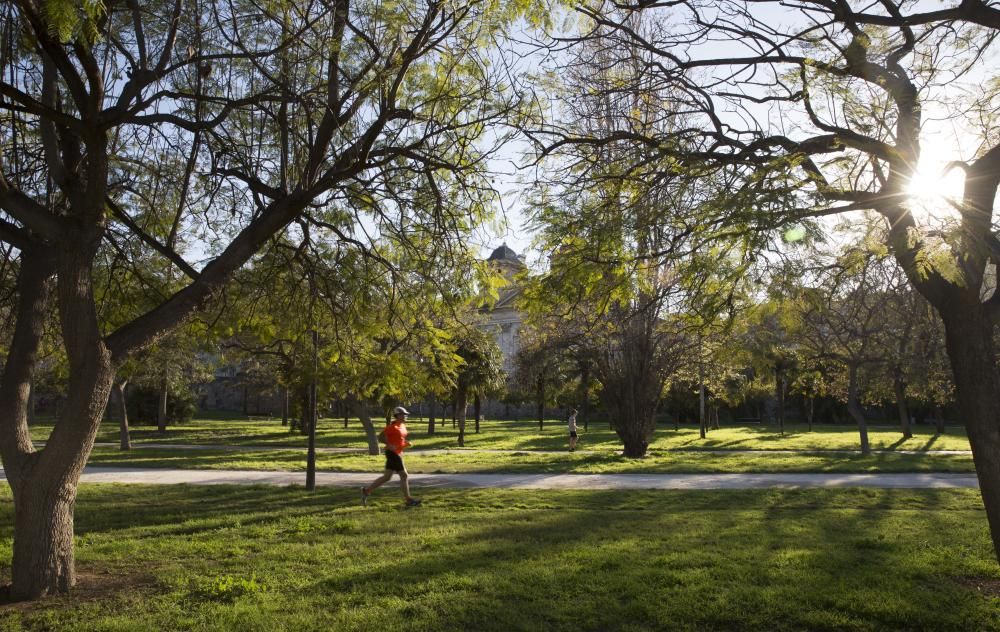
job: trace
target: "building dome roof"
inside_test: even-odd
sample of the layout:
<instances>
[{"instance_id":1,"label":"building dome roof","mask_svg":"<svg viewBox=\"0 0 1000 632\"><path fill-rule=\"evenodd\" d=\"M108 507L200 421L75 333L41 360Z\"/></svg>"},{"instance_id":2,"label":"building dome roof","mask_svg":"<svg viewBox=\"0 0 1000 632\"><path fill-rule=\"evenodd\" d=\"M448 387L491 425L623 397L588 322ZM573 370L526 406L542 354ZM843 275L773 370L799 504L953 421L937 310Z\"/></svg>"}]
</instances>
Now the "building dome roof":
<instances>
[{"instance_id":1,"label":"building dome roof","mask_svg":"<svg viewBox=\"0 0 1000 632\"><path fill-rule=\"evenodd\" d=\"M523 262L517 254L504 243L504 244L494 250L487 260L492 261L502 261L512 263L519 265L523 265Z\"/></svg>"}]
</instances>

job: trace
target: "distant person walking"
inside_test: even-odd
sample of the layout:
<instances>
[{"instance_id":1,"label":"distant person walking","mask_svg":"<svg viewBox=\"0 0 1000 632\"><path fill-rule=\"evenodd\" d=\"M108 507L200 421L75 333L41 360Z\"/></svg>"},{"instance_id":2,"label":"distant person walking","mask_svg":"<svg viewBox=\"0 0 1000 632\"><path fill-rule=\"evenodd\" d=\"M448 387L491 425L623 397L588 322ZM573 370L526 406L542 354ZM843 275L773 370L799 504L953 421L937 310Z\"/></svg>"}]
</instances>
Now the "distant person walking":
<instances>
[{"instance_id":1,"label":"distant person walking","mask_svg":"<svg viewBox=\"0 0 1000 632\"><path fill-rule=\"evenodd\" d=\"M576 419L578 411L575 408L570 410L568 421L569 439L569 451L571 452L575 450L578 439L577 426Z\"/></svg>"},{"instance_id":2,"label":"distant person walking","mask_svg":"<svg viewBox=\"0 0 1000 632\"><path fill-rule=\"evenodd\" d=\"M393 418L380 433L379 438L385 445L385 455L386 459L384 473L371 484L361 489L361 501L363 506L367 504L368 498L374 490L390 480L395 472L400 477L400 488L405 500L405 506L410 507L421 504L421 500L414 498L410 495L408 480L408 474L402 459L402 453L405 448L412 445L407 439L408 431L405 424L405 420L409 413L403 406L397 406L393 412Z\"/></svg>"}]
</instances>

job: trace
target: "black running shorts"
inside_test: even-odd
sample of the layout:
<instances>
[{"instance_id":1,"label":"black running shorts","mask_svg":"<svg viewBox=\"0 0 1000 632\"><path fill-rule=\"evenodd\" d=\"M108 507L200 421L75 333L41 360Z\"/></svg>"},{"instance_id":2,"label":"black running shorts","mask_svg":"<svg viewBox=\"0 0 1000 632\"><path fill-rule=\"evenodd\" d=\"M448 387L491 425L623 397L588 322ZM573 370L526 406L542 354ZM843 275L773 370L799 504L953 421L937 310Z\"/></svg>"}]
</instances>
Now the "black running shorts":
<instances>
[{"instance_id":1,"label":"black running shorts","mask_svg":"<svg viewBox=\"0 0 1000 632\"><path fill-rule=\"evenodd\" d=\"M390 450L386 450L385 454L386 458L385 469L399 472L404 471L405 468L401 456Z\"/></svg>"}]
</instances>

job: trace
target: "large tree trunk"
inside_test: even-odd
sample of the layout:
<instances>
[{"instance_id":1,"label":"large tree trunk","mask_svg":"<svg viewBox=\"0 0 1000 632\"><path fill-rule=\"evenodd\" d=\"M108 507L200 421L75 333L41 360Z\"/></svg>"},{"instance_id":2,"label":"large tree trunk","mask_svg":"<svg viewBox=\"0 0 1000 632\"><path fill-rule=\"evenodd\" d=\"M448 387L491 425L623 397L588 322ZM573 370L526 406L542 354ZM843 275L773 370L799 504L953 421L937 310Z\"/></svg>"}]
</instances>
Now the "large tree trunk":
<instances>
[{"instance_id":1,"label":"large tree trunk","mask_svg":"<svg viewBox=\"0 0 1000 632\"><path fill-rule=\"evenodd\" d=\"M907 405L905 384L903 378L902 370L898 367L893 370L894 391L897 403L897 407L901 426L901 431L904 439L912 438L912 430L910 424L910 417Z\"/></svg>"},{"instance_id":2,"label":"large tree trunk","mask_svg":"<svg viewBox=\"0 0 1000 632\"><path fill-rule=\"evenodd\" d=\"M380 447L377 434L369 412L369 407L367 402L352 397L348 401L353 414L359 418L364 429L368 445L369 455L380 455Z\"/></svg>"},{"instance_id":3,"label":"large tree trunk","mask_svg":"<svg viewBox=\"0 0 1000 632\"><path fill-rule=\"evenodd\" d=\"M867 430L867 426L863 411L858 401L858 366L853 363L849 365L848 409L848 411L857 423L860 437L860 445L862 454L866 455L870 454L870 445Z\"/></svg>"},{"instance_id":4,"label":"large tree trunk","mask_svg":"<svg viewBox=\"0 0 1000 632\"><path fill-rule=\"evenodd\" d=\"M5 440L0 442L4 468L14 499L14 531L11 596L15 599L31 599L67 591L75 582L73 536L73 512L78 480L91 450L109 398L114 373L109 352L100 337L90 282L91 272L88 254L71 251L60 253L58 284L60 324L69 366L69 380L66 413L51 433L44 449L35 452L30 439L26 419L29 390L36 364L48 293L47 279L52 273L51 261L24 252L18 285L19 293L18 318L0 385L0 422Z\"/></svg>"},{"instance_id":5,"label":"large tree trunk","mask_svg":"<svg viewBox=\"0 0 1000 632\"><path fill-rule=\"evenodd\" d=\"M126 388L128 380L122 380L114 384L114 391L119 410L119 422L120 450L126 451L131 449L129 426L127 411Z\"/></svg>"},{"instance_id":6,"label":"large tree trunk","mask_svg":"<svg viewBox=\"0 0 1000 632\"><path fill-rule=\"evenodd\" d=\"M991 532L995 555L1000 559L1000 421L1000 380L993 341L994 325L985 308L977 303L971 306L955 306L954 311L942 311L949 359L953 370L958 405L969 437L980 488Z\"/></svg>"},{"instance_id":7,"label":"large tree trunk","mask_svg":"<svg viewBox=\"0 0 1000 632\"><path fill-rule=\"evenodd\" d=\"M22 481L15 496L14 539L12 572L12 598L16 600L36 599L43 596L67 592L76 582L74 562L74 508L78 475L70 480L60 482L44 472L39 472L29 480Z\"/></svg>"},{"instance_id":8,"label":"large tree trunk","mask_svg":"<svg viewBox=\"0 0 1000 632\"><path fill-rule=\"evenodd\" d=\"M646 455L650 438L652 434L651 428L655 423L654 415L650 413L643 415L634 409L628 410L619 409L615 411L620 423L616 424L616 431L623 444L623 456L631 458L641 458Z\"/></svg>"},{"instance_id":9,"label":"large tree trunk","mask_svg":"<svg viewBox=\"0 0 1000 632\"><path fill-rule=\"evenodd\" d=\"M458 447L464 447L466 419L467 400L468 396L466 390L460 387L458 390L456 401L456 408L458 412Z\"/></svg>"},{"instance_id":10,"label":"large tree trunk","mask_svg":"<svg viewBox=\"0 0 1000 632\"><path fill-rule=\"evenodd\" d=\"M158 430L160 434L166 433L167 419L167 404L168 388L167 381L165 378L160 380L159 387L159 393L157 415Z\"/></svg>"},{"instance_id":11,"label":"large tree trunk","mask_svg":"<svg viewBox=\"0 0 1000 632\"><path fill-rule=\"evenodd\" d=\"M651 439L655 430L655 413L659 406L659 399L644 388L644 384L626 378L615 382L607 383L602 394L606 410L617 420L614 426L615 432L623 442L623 455L630 458L641 458L645 456Z\"/></svg>"},{"instance_id":12,"label":"large tree trunk","mask_svg":"<svg viewBox=\"0 0 1000 632\"><path fill-rule=\"evenodd\" d=\"M435 426L436 420L435 421L436 400L432 397L429 401L428 424L427 433L429 436L434 434L436 430Z\"/></svg>"}]
</instances>

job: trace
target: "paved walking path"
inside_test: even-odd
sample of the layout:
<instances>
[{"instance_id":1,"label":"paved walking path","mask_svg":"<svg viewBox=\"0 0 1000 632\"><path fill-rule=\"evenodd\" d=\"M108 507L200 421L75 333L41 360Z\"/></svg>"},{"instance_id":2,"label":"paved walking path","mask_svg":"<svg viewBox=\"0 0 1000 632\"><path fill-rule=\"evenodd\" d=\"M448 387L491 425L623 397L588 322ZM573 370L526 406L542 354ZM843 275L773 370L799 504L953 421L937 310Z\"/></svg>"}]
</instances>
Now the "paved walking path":
<instances>
[{"instance_id":1,"label":"paved walking path","mask_svg":"<svg viewBox=\"0 0 1000 632\"><path fill-rule=\"evenodd\" d=\"M303 450L305 446L206 444L139 443L132 443L132 449L153 449L232 452L251 451ZM743 454L860 454L861 450L847 449L726 449L704 448L672 448L663 450L652 449L656 452L685 453ZM567 450L496 449L454 448L422 449L417 448L407 450L407 454L435 455L440 454L467 453L520 454L565 454ZM871 454L944 455L971 455L971 450L883 450L873 449ZM341 447L316 447L317 453L328 454L367 454L367 448ZM94 446L107 447L118 447L119 443L109 442L99 442ZM582 454L595 454L599 451L581 449L576 452ZM40 447L44 442L36 442Z\"/></svg>"},{"instance_id":2,"label":"paved walking path","mask_svg":"<svg viewBox=\"0 0 1000 632\"><path fill-rule=\"evenodd\" d=\"M470 488L493 487L524 489L665 489L692 490L773 488L860 487L885 488L977 488L978 484L975 474L928 473L838 474L810 473L739 474L723 473L699 474L411 474L411 484L416 488ZM86 467L81 482L90 483L193 484L302 485L305 479L305 472L250 471L244 470L192 470L116 467ZM317 486L359 487L370 482L377 472L355 473L318 472L316 476ZM0 478L6 478L0 470Z\"/></svg>"}]
</instances>

